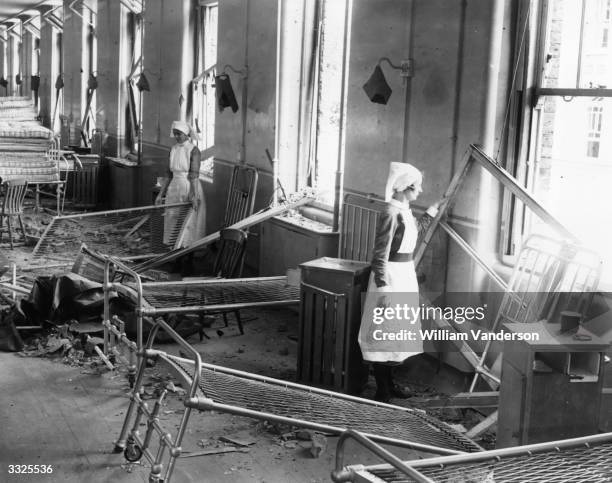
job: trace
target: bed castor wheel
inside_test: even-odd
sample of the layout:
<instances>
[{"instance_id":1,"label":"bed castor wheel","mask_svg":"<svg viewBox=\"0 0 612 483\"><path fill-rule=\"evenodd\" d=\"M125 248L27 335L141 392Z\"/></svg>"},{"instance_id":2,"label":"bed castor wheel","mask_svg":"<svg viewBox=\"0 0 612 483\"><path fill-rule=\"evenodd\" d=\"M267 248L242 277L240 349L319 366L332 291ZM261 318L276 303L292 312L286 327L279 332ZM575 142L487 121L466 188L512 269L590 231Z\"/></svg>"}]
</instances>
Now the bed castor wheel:
<instances>
[{"instance_id":1,"label":"bed castor wheel","mask_svg":"<svg viewBox=\"0 0 612 483\"><path fill-rule=\"evenodd\" d=\"M132 462L136 462L140 460L143 454L142 449L135 443L128 443L124 451L124 457L127 461Z\"/></svg>"}]
</instances>

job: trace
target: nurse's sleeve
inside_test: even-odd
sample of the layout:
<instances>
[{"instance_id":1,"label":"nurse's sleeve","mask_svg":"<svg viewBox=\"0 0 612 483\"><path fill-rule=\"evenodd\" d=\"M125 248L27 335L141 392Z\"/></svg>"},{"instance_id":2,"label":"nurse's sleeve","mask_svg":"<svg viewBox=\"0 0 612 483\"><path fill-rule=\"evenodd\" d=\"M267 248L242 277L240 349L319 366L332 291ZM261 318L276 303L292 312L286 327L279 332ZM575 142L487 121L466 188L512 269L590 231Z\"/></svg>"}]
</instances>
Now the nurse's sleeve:
<instances>
[{"instance_id":1,"label":"nurse's sleeve","mask_svg":"<svg viewBox=\"0 0 612 483\"><path fill-rule=\"evenodd\" d=\"M397 216L387 210L380 214L378 219L376 233L373 257L371 265L375 283L378 288L389 285L389 281L387 277L387 265L391 249L391 245L397 224Z\"/></svg>"}]
</instances>

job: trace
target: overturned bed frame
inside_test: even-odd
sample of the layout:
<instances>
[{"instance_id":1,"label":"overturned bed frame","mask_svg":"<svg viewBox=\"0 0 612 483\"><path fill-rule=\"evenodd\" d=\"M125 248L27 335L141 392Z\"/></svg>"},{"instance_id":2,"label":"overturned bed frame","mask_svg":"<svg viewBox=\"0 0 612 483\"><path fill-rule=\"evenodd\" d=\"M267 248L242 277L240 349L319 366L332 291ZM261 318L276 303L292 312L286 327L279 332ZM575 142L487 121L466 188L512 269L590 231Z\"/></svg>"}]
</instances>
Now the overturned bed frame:
<instances>
[{"instance_id":1,"label":"overturned bed frame","mask_svg":"<svg viewBox=\"0 0 612 483\"><path fill-rule=\"evenodd\" d=\"M52 256L58 251L58 246L69 257L78 252L82 244L86 244L90 249L103 253L110 253L119 258L135 260L157 256L174 248L181 236L184 222L190 213L190 202L147 206L59 216L55 216L47 226L32 253L33 259ZM164 246L162 238L164 217L171 210L175 210L176 222L168 246Z\"/></svg>"},{"instance_id":2,"label":"overturned bed frame","mask_svg":"<svg viewBox=\"0 0 612 483\"><path fill-rule=\"evenodd\" d=\"M479 446L446 424L426 415L424 411L400 407L226 368L202 363L200 354L161 319L157 319L150 333L146 345L142 351L130 402L119 437L115 445L115 452L123 452L127 461L136 461L144 456L151 463L150 482L169 482L176 463L182 452L181 445L193 408L201 411L214 410L247 417L302 427L339 435L348 428L357 428L378 442L410 448L428 453L449 455L482 450ZM185 407L175 436L170 435L160 423L159 413L166 397L166 390L161 393L152 408L140 396L147 364L152 359L168 368L188 390L184 403ZM179 346L189 358L179 357L152 348L158 330L164 330ZM139 430L146 419L146 431L144 435ZM152 440L156 434L159 440Z\"/></svg>"}]
</instances>

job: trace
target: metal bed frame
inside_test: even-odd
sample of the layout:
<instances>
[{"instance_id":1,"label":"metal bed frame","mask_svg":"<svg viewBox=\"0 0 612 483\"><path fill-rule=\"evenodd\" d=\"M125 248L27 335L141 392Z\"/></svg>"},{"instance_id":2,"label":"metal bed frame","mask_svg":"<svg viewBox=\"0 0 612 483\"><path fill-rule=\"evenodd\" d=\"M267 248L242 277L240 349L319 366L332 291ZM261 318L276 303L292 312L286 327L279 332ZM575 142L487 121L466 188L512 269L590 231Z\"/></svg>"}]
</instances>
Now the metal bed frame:
<instances>
[{"instance_id":1,"label":"metal bed frame","mask_svg":"<svg viewBox=\"0 0 612 483\"><path fill-rule=\"evenodd\" d=\"M545 319L551 322L559 319L559 311L564 310L573 311L584 316L590 306L601 275L601 259L597 253L574 244L540 235L531 235L524 242L519 253L513 272L490 330L495 331L504 323L528 323ZM474 391L478 378L482 376L494 385L500 383L499 375L486 365L492 342L488 340L479 358L469 392Z\"/></svg>"},{"instance_id":2,"label":"metal bed frame","mask_svg":"<svg viewBox=\"0 0 612 483\"><path fill-rule=\"evenodd\" d=\"M132 260L147 257L152 257L168 251L173 247L165 247L162 242L163 224L163 215L170 209L179 209L178 221L171 237L171 243L176 244L180 237L183 226L183 222L189 212L190 203L182 203L158 205L59 216L55 216L46 228L32 253L32 258L39 258L57 252L57 244L63 244L64 248L71 247L75 253L83 243L95 250L106 253L112 250L117 256ZM147 253L142 253L143 247L131 248L130 245L135 243L142 238L141 242L146 248Z\"/></svg>"},{"instance_id":3,"label":"metal bed frame","mask_svg":"<svg viewBox=\"0 0 612 483\"><path fill-rule=\"evenodd\" d=\"M56 208L58 215L61 210L61 202L65 181L60 178L60 166L59 137L54 137L50 139L35 139L40 142L36 144L29 143L27 138L15 138L17 142L10 144L0 143L0 156L4 154L11 158L7 163L6 172L2 175L3 181L15 178L26 178L29 185L35 185L35 208L40 209L40 195L49 195L56 198ZM48 193L40 189L40 185L55 185L55 193ZM27 160L33 160L37 163L37 167L28 168Z\"/></svg>"},{"instance_id":4,"label":"metal bed frame","mask_svg":"<svg viewBox=\"0 0 612 483\"><path fill-rule=\"evenodd\" d=\"M376 441L435 454L454 455L482 450L479 446L447 425L427 415L424 411L400 407L226 368L202 363L200 354L161 319L157 319L150 333L145 347L138 353L140 361L124 422L114 452L122 452L128 461L137 461L144 456L151 464L149 482L169 482L176 463L182 452L181 445L193 408L201 411L214 410L247 417L302 427L339 435L349 427L357 427ZM183 402L185 407L175 438L163 428L159 419L159 413L166 397L165 389L159 396L151 409L141 396L144 375L149 360L155 360L169 369L181 382L182 386L189 389ZM190 359L175 356L152 348L157 332L161 329L168 333ZM144 436L139 431L144 418L147 422ZM158 434L157 449L152 448L154 434Z\"/></svg>"},{"instance_id":5,"label":"metal bed frame","mask_svg":"<svg viewBox=\"0 0 612 483\"><path fill-rule=\"evenodd\" d=\"M432 458L415 461L402 461L364 435L355 431L346 431L337 442L336 465L331 477L334 482L373 483L391 482L398 483L414 483L486 482L507 483L533 481L544 481L552 483L578 482L601 483L609 482L612 471L612 433L608 433L564 440L548 442L462 455ZM366 466L362 465L344 466L345 443L350 439L354 440L383 459L387 464Z\"/></svg>"},{"instance_id":6,"label":"metal bed frame","mask_svg":"<svg viewBox=\"0 0 612 483\"><path fill-rule=\"evenodd\" d=\"M428 245L437 229L441 228L471 259L474 263L484 270L492 282L505 293L494 323L495 329L503 321L529 321L528 316L537 313L544 318L546 314L538 313L537 305L548 299L552 310L558 301L560 292L575 292L574 302L579 301L574 307L581 313L585 312L595 289L599 280L602 262L596 253L580 246L578 239L532 197L510 174L475 145L471 145L465 154L462 165L457 171L446 191L438 213L415 249L414 260L417 267L422 260ZM521 201L531 214L535 214L558 236L559 240L535 236L526 239L524 245L526 251L519 256L510 282L506 283L487 261L462 238L445 219L463 184L474 166L479 166L497 180L505 190ZM376 198L347 194L344 201L340 248L340 257L369 262L372 253L377 216L386 203ZM499 378L484 364L492 342L488 342L484 352L479 354L465 342L457 341L458 350L474 368L476 373L470 390L474 390L478 377L484 375L486 381L494 385L499 383ZM556 292L552 298L533 296L537 292L545 292L551 290ZM451 325L438 321L441 327L453 329ZM539 252L536 244L549 245ZM533 302L534 306L526 307Z\"/></svg>"},{"instance_id":7,"label":"metal bed frame","mask_svg":"<svg viewBox=\"0 0 612 483\"><path fill-rule=\"evenodd\" d=\"M202 314L226 310L261 307L275 307L299 304L300 298L299 288L289 285L287 276L228 279L206 278L198 278L185 281L148 281L146 275L141 274L120 261L106 256L103 287L104 291L104 327L105 353L124 354L126 348L130 354L127 358L128 366L128 378L131 384L134 380L135 369L133 353L142 351L144 338L144 321L172 314ZM125 333L125 324L117 318L111 318L110 303L112 292L121 292L135 302L136 328L136 339L135 344L129 341ZM121 343L127 347L120 348ZM126 282L126 277L132 281Z\"/></svg>"}]
</instances>

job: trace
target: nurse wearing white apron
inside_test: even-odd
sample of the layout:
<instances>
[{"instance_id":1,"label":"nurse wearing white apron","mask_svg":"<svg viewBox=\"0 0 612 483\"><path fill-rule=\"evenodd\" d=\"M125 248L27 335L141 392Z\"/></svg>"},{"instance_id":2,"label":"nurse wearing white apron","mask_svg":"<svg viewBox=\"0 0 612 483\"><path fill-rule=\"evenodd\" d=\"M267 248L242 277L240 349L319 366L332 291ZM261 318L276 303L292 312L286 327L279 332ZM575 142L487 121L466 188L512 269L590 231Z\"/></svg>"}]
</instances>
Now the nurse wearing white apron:
<instances>
[{"instance_id":1,"label":"nurse wearing white apron","mask_svg":"<svg viewBox=\"0 0 612 483\"><path fill-rule=\"evenodd\" d=\"M168 174L156 199L156 204L160 204L165 199L166 204L176 203L188 201L192 203L192 208L185 221L182 236L181 246L187 246L205 235L205 219L206 213L204 195L199 178L200 164L200 151L192 142L193 130L188 123L181 121L173 121L171 133L177 141L170 151ZM166 210L164 222L164 231L163 242L169 245L171 233L175 232L179 209L175 208Z\"/></svg>"},{"instance_id":2,"label":"nurse wearing white apron","mask_svg":"<svg viewBox=\"0 0 612 483\"><path fill-rule=\"evenodd\" d=\"M410 396L409 392L393 382L392 367L415 355L423 352L422 341L416 340L408 342L404 340L381 340L373 335L375 331L392 331L407 329L417 333L420 328L420 318L408 321L396 320L377 324L373 322L372 307L387 307L391 300L409 302L419 307L418 293L419 289L412 255L415 248L419 232L428 226L437 213L437 204L429 208L420 220L416 220L410 209L410 202L416 200L422 190L422 173L411 164L392 162L387 182L385 197L388 205L378 218L372 267L359 335L359 342L364 360L372 362L377 386L375 400L387 402L393 397L405 398Z\"/></svg>"}]
</instances>

